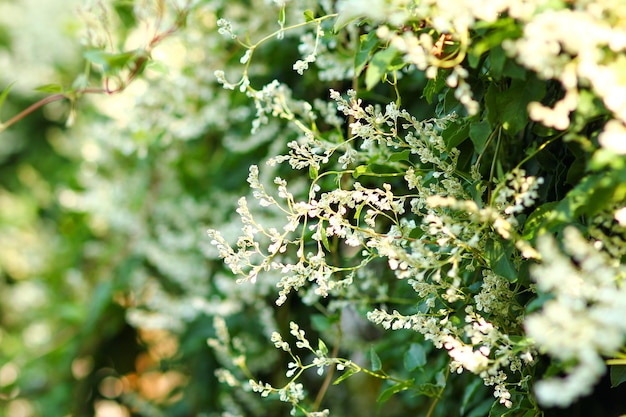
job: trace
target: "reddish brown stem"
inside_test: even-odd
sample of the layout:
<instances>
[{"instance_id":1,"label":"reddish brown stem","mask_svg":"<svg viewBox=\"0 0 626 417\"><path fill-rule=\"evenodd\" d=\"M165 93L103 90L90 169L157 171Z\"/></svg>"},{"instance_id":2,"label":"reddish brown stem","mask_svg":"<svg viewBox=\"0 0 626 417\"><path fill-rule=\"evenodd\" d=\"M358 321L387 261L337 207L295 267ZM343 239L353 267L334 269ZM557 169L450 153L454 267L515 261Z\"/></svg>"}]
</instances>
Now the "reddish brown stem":
<instances>
[{"instance_id":1,"label":"reddish brown stem","mask_svg":"<svg viewBox=\"0 0 626 417\"><path fill-rule=\"evenodd\" d=\"M139 74L148 57L141 57L135 64L127 78L121 85L113 90L109 89L109 78L105 76L104 81L104 88L88 88L75 92L73 95L77 97L83 94L98 94L105 93L109 95L115 94L123 91ZM38 101L3 123L0 122L0 133L38 109L50 103L71 97L67 94L59 93L44 98ZM172 26L167 30L161 33L156 33L146 48L146 53L149 55L152 49L159 43L179 30L183 23L185 14L182 14Z\"/></svg>"},{"instance_id":2,"label":"reddish brown stem","mask_svg":"<svg viewBox=\"0 0 626 417\"><path fill-rule=\"evenodd\" d=\"M0 125L0 131L4 130L30 114L41 107L52 102L61 100L66 98L66 94L54 94L43 99L31 105L19 113Z\"/></svg>"}]
</instances>

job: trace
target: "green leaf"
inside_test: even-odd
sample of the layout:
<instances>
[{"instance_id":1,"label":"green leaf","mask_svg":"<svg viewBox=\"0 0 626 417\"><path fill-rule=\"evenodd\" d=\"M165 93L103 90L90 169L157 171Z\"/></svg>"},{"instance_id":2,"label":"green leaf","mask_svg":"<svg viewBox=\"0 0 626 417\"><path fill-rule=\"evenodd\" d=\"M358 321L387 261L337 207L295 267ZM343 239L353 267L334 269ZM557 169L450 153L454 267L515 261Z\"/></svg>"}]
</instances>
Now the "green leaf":
<instances>
[{"instance_id":1,"label":"green leaf","mask_svg":"<svg viewBox=\"0 0 626 417\"><path fill-rule=\"evenodd\" d=\"M279 23L280 25L284 25L285 21L285 6L284 6L280 8L279 13Z\"/></svg>"},{"instance_id":2,"label":"green leaf","mask_svg":"<svg viewBox=\"0 0 626 417\"><path fill-rule=\"evenodd\" d=\"M503 69L505 64L507 60L507 56L502 47L499 45L491 49L489 53L489 61L491 65L491 73L494 78L498 80L502 78Z\"/></svg>"},{"instance_id":3,"label":"green leaf","mask_svg":"<svg viewBox=\"0 0 626 417\"><path fill-rule=\"evenodd\" d=\"M343 381L358 372L351 368L350 368L347 370L333 382L333 385L336 385L342 382Z\"/></svg>"},{"instance_id":4,"label":"green leaf","mask_svg":"<svg viewBox=\"0 0 626 417\"><path fill-rule=\"evenodd\" d=\"M305 21L308 22L309 22L315 19L315 15L313 11L309 9L306 9L304 13Z\"/></svg>"},{"instance_id":5,"label":"green leaf","mask_svg":"<svg viewBox=\"0 0 626 417\"><path fill-rule=\"evenodd\" d=\"M560 201L541 226L542 230L540 232L552 229L560 225L567 224L578 221L583 216L592 216L612 203L626 200L626 167L618 170L613 170L605 172L589 175L582 179L576 187L568 192L564 198Z\"/></svg>"},{"instance_id":6,"label":"green leaf","mask_svg":"<svg viewBox=\"0 0 626 417\"><path fill-rule=\"evenodd\" d=\"M477 153L482 153L486 145L488 139L492 131L489 122L486 120L479 122L471 123L469 130L469 136L471 140L474 145L474 148Z\"/></svg>"},{"instance_id":7,"label":"green leaf","mask_svg":"<svg viewBox=\"0 0 626 417\"><path fill-rule=\"evenodd\" d=\"M415 343L410 345L409 349L405 352L404 359L404 366L407 371L412 371L418 368L423 367L426 363L426 353L423 346L420 344Z\"/></svg>"},{"instance_id":8,"label":"green leaf","mask_svg":"<svg viewBox=\"0 0 626 417\"><path fill-rule=\"evenodd\" d=\"M525 310L527 314L531 313L540 309L541 309L544 304L548 301L555 298L556 297L552 294L541 294L527 304Z\"/></svg>"},{"instance_id":9,"label":"green leaf","mask_svg":"<svg viewBox=\"0 0 626 417\"><path fill-rule=\"evenodd\" d=\"M540 227L552 214L553 209L557 206L558 202L548 202L538 207L529 215L524 224L523 234L522 236L523 240L528 241L533 241L540 231Z\"/></svg>"},{"instance_id":10,"label":"green leaf","mask_svg":"<svg viewBox=\"0 0 626 417\"><path fill-rule=\"evenodd\" d=\"M446 79L445 74L441 69L439 71L434 79L429 79L426 84L423 91L422 97L425 98L428 104L432 104L433 98L434 95L440 92L447 87L445 80Z\"/></svg>"},{"instance_id":11,"label":"green leaf","mask_svg":"<svg viewBox=\"0 0 626 417\"><path fill-rule=\"evenodd\" d=\"M451 123L442 133L442 137L446 144L446 148L449 150L457 147L467 139L470 131L470 126L465 122L460 123Z\"/></svg>"},{"instance_id":12,"label":"green leaf","mask_svg":"<svg viewBox=\"0 0 626 417\"><path fill-rule=\"evenodd\" d=\"M403 151L392 154L389 158L390 162L409 161L411 153L408 149Z\"/></svg>"},{"instance_id":13,"label":"green leaf","mask_svg":"<svg viewBox=\"0 0 626 417\"><path fill-rule=\"evenodd\" d=\"M15 83L16 82L12 82L4 89L0 95L0 109L1 109L11 89Z\"/></svg>"},{"instance_id":14,"label":"green leaf","mask_svg":"<svg viewBox=\"0 0 626 417\"><path fill-rule=\"evenodd\" d=\"M506 59L503 70L503 76L508 77L519 80L525 80L528 73L526 69L511 59Z\"/></svg>"},{"instance_id":15,"label":"green leaf","mask_svg":"<svg viewBox=\"0 0 626 417\"><path fill-rule=\"evenodd\" d=\"M101 65L104 71L108 72L121 69L129 65L129 64L143 56L141 52L135 51L113 54L100 50L89 50L83 53L84 58L96 65Z\"/></svg>"},{"instance_id":16,"label":"green leaf","mask_svg":"<svg viewBox=\"0 0 626 417\"><path fill-rule=\"evenodd\" d=\"M371 369L372 371L376 372L382 369L382 365L381 361L374 348L375 347L371 347L370 349Z\"/></svg>"},{"instance_id":17,"label":"green leaf","mask_svg":"<svg viewBox=\"0 0 626 417\"><path fill-rule=\"evenodd\" d=\"M467 417L483 417L488 414L494 401L490 397L481 402L473 408L468 413L463 416ZM534 414L533 417L537 417Z\"/></svg>"},{"instance_id":18,"label":"green leaf","mask_svg":"<svg viewBox=\"0 0 626 417\"><path fill-rule=\"evenodd\" d=\"M477 38L472 44L470 52L470 58L475 58L470 62L478 63L480 56L486 52L499 47L505 39L515 38L521 36L521 31L519 27L512 18L502 18L493 23L489 22L488 25L487 30L482 36ZM476 25L474 28L477 29Z\"/></svg>"},{"instance_id":19,"label":"green leaf","mask_svg":"<svg viewBox=\"0 0 626 417\"><path fill-rule=\"evenodd\" d=\"M354 217L352 217L356 220L359 220L361 214L363 207L364 209L365 203L363 203L358 206L357 207L355 211Z\"/></svg>"},{"instance_id":20,"label":"green leaf","mask_svg":"<svg viewBox=\"0 0 626 417\"><path fill-rule=\"evenodd\" d=\"M320 232L322 243L324 247L327 251L331 252L331 251L327 235L326 229L327 228L322 225L320 228Z\"/></svg>"},{"instance_id":21,"label":"green leaf","mask_svg":"<svg viewBox=\"0 0 626 417\"><path fill-rule=\"evenodd\" d=\"M313 314L311 317L311 323L313 328L317 331L321 333L325 332L333 326L339 319L339 315L335 314L330 316L326 316L321 314Z\"/></svg>"},{"instance_id":22,"label":"green leaf","mask_svg":"<svg viewBox=\"0 0 626 417\"><path fill-rule=\"evenodd\" d=\"M380 82L384 74L386 74L391 63L397 54L397 50L392 47L388 48L377 52L373 55L365 74L365 85L367 90L370 90Z\"/></svg>"},{"instance_id":23,"label":"green leaf","mask_svg":"<svg viewBox=\"0 0 626 417\"><path fill-rule=\"evenodd\" d=\"M6 28L4 26L0 26L0 50L10 51L12 42L11 36L11 32Z\"/></svg>"},{"instance_id":24,"label":"green leaf","mask_svg":"<svg viewBox=\"0 0 626 417\"><path fill-rule=\"evenodd\" d=\"M485 258L489 266L496 274L505 278L512 282L517 281L518 273L512 261L512 257L514 246L512 242L504 241L497 239L488 240L485 246Z\"/></svg>"},{"instance_id":25,"label":"green leaf","mask_svg":"<svg viewBox=\"0 0 626 417\"><path fill-rule=\"evenodd\" d=\"M35 88L35 91L46 93L50 93L54 94L63 93L64 89L62 85L58 84L46 84Z\"/></svg>"},{"instance_id":26,"label":"green leaf","mask_svg":"<svg viewBox=\"0 0 626 417\"><path fill-rule=\"evenodd\" d=\"M318 349L325 357L328 353L328 349L325 343L320 339L318 339Z\"/></svg>"},{"instance_id":27,"label":"green leaf","mask_svg":"<svg viewBox=\"0 0 626 417\"><path fill-rule=\"evenodd\" d=\"M378 403L382 403L386 402L389 398L399 392L404 391L411 388L414 383L414 380L410 380L406 381L403 381L395 384L382 391L377 400Z\"/></svg>"},{"instance_id":28,"label":"green leaf","mask_svg":"<svg viewBox=\"0 0 626 417\"><path fill-rule=\"evenodd\" d=\"M134 12L134 8L132 2L116 0L113 5L114 9L122 24L125 29L129 29L134 27L137 23L137 21Z\"/></svg>"},{"instance_id":29,"label":"green leaf","mask_svg":"<svg viewBox=\"0 0 626 417\"><path fill-rule=\"evenodd\" d=\"M545 81L540 80L533 76L526 80L513 79L509 87L503 91L494 83L489 86L485 97L485 101L488 113L488 118L492 126L500 123L510 135L514 135L521 131L523 127L529 123L527 107L530 102L540 100L545 94Z\"/></svg>"},{"instance_id":30,"label":"green leaf","mask_svg":"<svg viewBox=\"0 0 626 417\"><path fill-rule=\"evenodd\" d=\"M371 172L370 169L369 165L361 165L356 167L352 175L355 179L359 178L362 175L366 173Z\"/></svg>"},{"instance_id":31,"label":"green leaf","mask_svg":"<svg viewBox=\"0 0 626 417\"><path fill-rule=\"evenodd\" d=\"M460 409L460 415L464 415L471 405L475 397L477 390L484 386L483 380L478 378L474 378L467 386L465 389ZM488 409L491 405L492 401L490 399Z\"/></svg>"},{"instance_id":32,"label":"green leaf","mask_svg":"<svg viewBox=\"0 0 626 417\"><path fill-rule=\"evenodd\" d=\"M335 21L335 23L333 27L333 33L337 33L350 23L356 20L358 18L353 16L352 11L348 10L345 11L341 13L339 13Z\"/></svg>"},{"instance_id":33,"label":"green leaf","mask_svg":"<svg viewBox=\"0 0 626 417\"><path fill-rule=\"evenodd\" d=\"M375 31L371 31L366 35L361 35L360 40L359 51L355 54L354 69L356 76L360 76L368 61L371 54L374 49L379 43L378 37L376 35Z\"/></svg>"},{"instance_id":34,"label":"green leaf","mask_svg":"<svg viewBox=\"0 0 626 417\"><path fill-rule=\"evenodd\" d=\"M454 111L459 114L463 114L464 110L464 105L460 103L458 99L455 95L455 89L449 88L446 93L443 99L443 110L444 114L449 114Z\"/></svg>"},{"instance_id":35,"label":"green leaf","mask_svg":"<svg viewBox=\"0 0 626 417\"><path fill-rule=\"evenodd\" d=\"M152 60L146 64L146 69L159 73L163 75L167 75L169 72L169 68L165 63L158 61Z\"/></svg>"},{"instance_id":36,"label":"green leaf","mask_svg":"<svg viewBox=\"0 0 626 417\"><path fill-rule=\"evenodd\" d=\"M626 365L615 365L610 367L610 373L611 387L614 388L618 386L626 381Z\"/></svg>"},{"instance_id":37,"label":"green leaf","mask_svg":"<svg viewBox=\"0 0 626 417\"><path fill-rule=\"evenodd\" d=\"M77 90L81 90L87 87L89 84L88 76L85 74L81 74L76 77L76 78L72 83L71 89L75 91Z\"/></svg>"},{"instance_id":38,"label":"green leaf","mask_svg":"<svg viewBox=\"0 0 626 417\"><path fill-rule=\"evenodd\" d=\"M412 387L412 391L414 391L416 395L423 395L429 397L435 397L439 396L442 390L441 386L437 384L427 383L423 383L425 384L420 384L416 386Z\"/></svg>"}]
</instances>

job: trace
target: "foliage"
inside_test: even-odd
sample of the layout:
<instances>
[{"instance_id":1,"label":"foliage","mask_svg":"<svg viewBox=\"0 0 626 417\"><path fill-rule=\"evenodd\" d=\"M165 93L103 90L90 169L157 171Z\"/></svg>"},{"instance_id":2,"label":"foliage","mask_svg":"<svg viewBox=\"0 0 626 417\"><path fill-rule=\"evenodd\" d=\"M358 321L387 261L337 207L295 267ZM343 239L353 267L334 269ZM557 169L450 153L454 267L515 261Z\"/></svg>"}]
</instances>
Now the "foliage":
<instances>
[{"instance_id":1,"label":"foliage","mask_svg":"<svg viewBox=\"0 0 626 417\"><path fill-rule=\"evenodd\" d=\"M624 380L626 293L626 81L624 77L626 11L619 1L441 1L140 1L111 1L83 11L84 61L76 79L42 86L38 91L50 94L28 108L7 88L0 98L16 115L3 123L3 137L20 138L22 145L5 148L3 165L2 256L2 356L9 359L0 369L0 387L6 415L43 415L52 408L62 415L242 415L529 416L550 414L554 407L580 407L610 367L611 384L618 389ZM59 111L77 125L68 130L41 119L43 133L28 131L23 118L46 104L70 103Z\"/></svg>"}]
</instances>

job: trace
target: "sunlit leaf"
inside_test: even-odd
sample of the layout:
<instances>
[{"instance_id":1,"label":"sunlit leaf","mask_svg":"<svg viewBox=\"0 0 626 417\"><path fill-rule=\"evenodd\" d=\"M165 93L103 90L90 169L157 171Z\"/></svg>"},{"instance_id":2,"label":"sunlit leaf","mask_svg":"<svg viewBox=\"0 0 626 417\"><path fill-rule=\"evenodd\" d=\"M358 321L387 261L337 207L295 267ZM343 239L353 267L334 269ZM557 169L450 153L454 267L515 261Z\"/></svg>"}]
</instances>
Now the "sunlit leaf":
<instances>
[{"instance_id":1,"label":"sunlit leaf","mask_svg":"<svg viewBox=\"0 0 626 417\"><path fill-rule=\"evenodd\" d=\"M372 57L365 73L365 85L367 90L371 90L376 85L380 82L384 74L386 74L391 63L398 53L392 46L375 53Z\"/></svg>"}]
</instances>

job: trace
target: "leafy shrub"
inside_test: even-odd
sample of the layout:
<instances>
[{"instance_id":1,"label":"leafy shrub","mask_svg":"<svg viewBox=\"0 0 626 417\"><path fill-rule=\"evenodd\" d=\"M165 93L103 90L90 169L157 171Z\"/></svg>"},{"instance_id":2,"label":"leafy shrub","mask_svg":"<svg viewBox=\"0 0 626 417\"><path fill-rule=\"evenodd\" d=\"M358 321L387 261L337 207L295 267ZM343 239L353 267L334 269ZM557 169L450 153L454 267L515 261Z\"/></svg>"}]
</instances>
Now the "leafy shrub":
<instances>
[{"instance_id":1,"label":"leafy shrub","mask_svg":"<svg viewBox=\"0 0 626 417\"><path fill-rule=\"evenodd\" d=\"M106 406L137 415L327 415L530 416L553 412L551 407L579 407L609 369L613 387L623 383L626 292L623 285L626 230L626 86L623 78L626 10L616 1L277 1L113 2L87 24L86 69L69 88L54 83L41 89L54 94L38 103L69 98L72 103L96 93L72 129L48 138L57 153L75 167L62 180L49 179L56 211L50 221L72 223L67 252L73 260L18 276L10 268L5 275L13 294L30 282L57 294L66 284L46 284L42 276L74 277L75 288L89 288L90 301L75 300L69 335L78 337L55 366L81 385L28 402L31 415L45 411L47 397L60 403L74 395L86 395L87 407L58 406L64 413L87 414ZM9 373L18 375L5 385L14 411L29 396L23 342L11 336ZM114 357L93 364L99 350L137 330L141 342L123 367ZM162 395L149 394L150 375L162 377L168 387ZM116 317L107 337L95 337L107 317ZM121 388L107 391L106 376L110 377ZM15 330L27 324L13 318ZM63 319L47 326L67 326ZM6 121L5 129L24 116ZM84 373L75 371L91 360Z\"/></svg>"}]
</instances>

